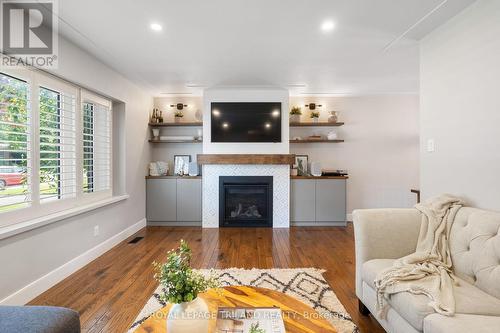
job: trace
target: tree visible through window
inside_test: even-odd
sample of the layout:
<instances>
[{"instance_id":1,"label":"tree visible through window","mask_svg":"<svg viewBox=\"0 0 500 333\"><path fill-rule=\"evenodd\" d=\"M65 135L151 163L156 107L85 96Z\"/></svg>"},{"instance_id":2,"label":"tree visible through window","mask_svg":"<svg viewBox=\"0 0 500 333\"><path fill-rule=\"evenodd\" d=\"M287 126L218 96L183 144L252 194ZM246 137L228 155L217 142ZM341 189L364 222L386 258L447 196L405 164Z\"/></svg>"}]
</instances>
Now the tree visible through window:
<instances>
[{"instance_id":1,"label":"tree visible through window","mask_svg":"<svg viewBox=\"0 0 500 333\"><path fill-rule=\"evenodd\" d=\"M0 73L0 212L23 207L31 202L30 184L30 178L28 173L30 153L30 117L28 101L29 97L29 86L27 82L2 73Z\"/></svg>"}]
</instances>

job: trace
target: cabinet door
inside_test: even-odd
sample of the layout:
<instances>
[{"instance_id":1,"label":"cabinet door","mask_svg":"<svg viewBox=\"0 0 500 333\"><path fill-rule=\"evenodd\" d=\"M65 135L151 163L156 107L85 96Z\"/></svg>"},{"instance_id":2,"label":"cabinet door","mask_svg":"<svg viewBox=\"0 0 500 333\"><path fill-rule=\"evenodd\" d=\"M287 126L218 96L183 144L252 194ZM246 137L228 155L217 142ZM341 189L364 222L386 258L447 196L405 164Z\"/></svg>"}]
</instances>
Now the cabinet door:
<instances>
[{"instance_id":1,"label":"cabinet door","mask_svg":"<svg viewBox=\"0 0 500 333\"><path fill-rule=\"evenodd\" d=\"M346 181L341 179L326 179L322 180L316 180L316 221L321 222L344 222L346 219Z\"/></svg>"},{"instance_id":2,"label":"cabinet door","mask_svg":"<svg viewBox=\"0 0 500 333\"><path fill-rule=\"evenodd\" d=\"M305 180L291 179L291 198L290 202L291 206L291 221L296 222L310 222L315 221L315 180Z\"/></svg>"},{"instance_id":3,"label":"cabinet door","mask_svg":"<svg viewBox=\"0 0 500 333\"><path fill-rule=\"evenodd\" d=\"M177 221L190 222L197 222L202 220L202 183L201 179L177 179Z\"/></svg>"},{"instance_id":4,"label":"cabinet door","mask_svg":"<svg viewBox=\"0 0 500 333\"><path fill-rule=\"evenodd\" d=\"M146 200L147 220L150 221L162 222L169 221L176 221L176 179L149 179L147 182Z\"/></svg>"}]
</instances>

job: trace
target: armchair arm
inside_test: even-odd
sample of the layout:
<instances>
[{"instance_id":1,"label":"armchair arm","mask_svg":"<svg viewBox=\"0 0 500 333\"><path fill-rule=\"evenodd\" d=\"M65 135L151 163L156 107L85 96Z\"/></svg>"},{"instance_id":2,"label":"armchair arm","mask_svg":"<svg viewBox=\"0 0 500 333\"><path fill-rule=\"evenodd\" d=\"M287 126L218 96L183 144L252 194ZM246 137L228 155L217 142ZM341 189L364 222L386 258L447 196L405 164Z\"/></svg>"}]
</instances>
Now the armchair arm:
<instances>
[{"instance_id":1,"label":"armchair arm","mask_svg":"<svg viewBox=\"0 0 500 333\"><path fill-rule=\"evenodd\" d=\"M412 253L415 251L421 223L421 215L419 211L415 209L367 209L363 210L354 210L353 217L355 244L356 268L356 293L361 299L362 291L361 271L363 263L373 259L396 259Z\"/></svg>"}]
</instances>

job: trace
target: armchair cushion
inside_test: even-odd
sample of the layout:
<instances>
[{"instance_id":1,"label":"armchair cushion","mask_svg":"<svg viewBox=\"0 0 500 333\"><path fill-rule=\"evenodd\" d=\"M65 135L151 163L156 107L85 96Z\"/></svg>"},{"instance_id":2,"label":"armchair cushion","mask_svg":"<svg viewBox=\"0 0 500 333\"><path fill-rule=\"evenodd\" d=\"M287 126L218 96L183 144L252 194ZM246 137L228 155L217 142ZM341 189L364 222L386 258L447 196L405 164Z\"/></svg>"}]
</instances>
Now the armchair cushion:
<instances>
[{"instance_id":1,"label":"armchair cushion","mask_svg":"<svg viewBox=\"0 0 500 333\"><path fill-rule=\"evenodd\" d=\"M500 300L488 294L471 284L463 280L458 279L459 284L454 287L456 306L456 313L500 316ZM418 331L423 331L424 320L427 316L434 313L432 307L428 306L429 299L425 296L421 295L415 295L405 292L401 293L395 294L388 299L388 303L406 320ZM388 259L374 259L363 264L362 273L362 280L373 289L375 289L374 282L376 276L383 270L392 266L394 260ZM448 317L441 316L443 319Z\"/></svg>"},{"instance_id":2,"label":"armchair cushion","mask_svg":"<svg viewBox=\"0 0 500 333\"><path fill-rule=\"evenodd\" d=\"M426 333L442 333L446 332L461 333L487 333L498 332L500 329L500 317L490 316L484 316L461 314L457 314L453 317L447 317L435 314L427 316L424 322L424 329Z\"/></svg>"}]
</instances>

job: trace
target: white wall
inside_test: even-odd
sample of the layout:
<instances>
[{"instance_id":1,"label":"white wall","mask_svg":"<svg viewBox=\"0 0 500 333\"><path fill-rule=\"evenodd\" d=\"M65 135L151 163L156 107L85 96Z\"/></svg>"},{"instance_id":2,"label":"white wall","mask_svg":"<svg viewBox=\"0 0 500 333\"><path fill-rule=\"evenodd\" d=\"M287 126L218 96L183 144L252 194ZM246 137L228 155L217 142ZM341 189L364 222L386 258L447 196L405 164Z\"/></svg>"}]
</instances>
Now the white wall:
<instances>
[{"instance_id":1,"label":"white wall","mask_svg":"<svg viewBox=\"0 0 500 333\"><path fill-rule=\"evenodd\" d=\"M54 74L125 103L121 108L125 113L125 156L122 160L125 165L119 166L124 169L126 184L120 188L130 195L130 199L14 236L0 241L0 302L7 304L23 303L49 285L57 282L61 275L71 273L71 270L77 268L83 257L87 258L99 252L95 247L109 239L116 240L124 234L145 224L145 182L146 166L150 158L150 149L147 140L148 134L147 130L148 112L152 106L152 98L123 77L74 45L61 38L59 46L59 68ZM93 237L94 225L100 225L100 236ZM8 297L34 281L38 281L12 297ZM51 275L51 272L72 261L64 268Z\"/></svg>"},{"instance_id":2,"label":"white wall","mask_svg":"<svg viewBox=\"0 0 500 333\"><path fill-rule=\"evenodd\" d=\"M183 96L175 97L158 97L154 98L154 107L158 108L163 112L164 122L174 122L174 111L178 110L169 106L173 104L182 103L189 106L183 110L184 116L182 121L192 122L196 121L195 113L198 111L202 113L203 107L203 98L200 96ZM152 160L157 161L164 161L169 163L169 174L173 173L173 161L175 155L191 155L192 161L196 161L197 154L202 154L202 143L178 143L174 144L170 143L168 144L152 144ZM160 129L162 135L190 135L197 136L198 127L165 127ZM151 132L147 135L152 136Z\"/></svg>"},{"instance_id":3,"label":"white wall","mask_svg":"<svg viewBox=\"0 0 500 333\"><path fill-rule=\"evenodd\" d=\"M421 186L424 198L447 192L465 197L471 205L487 209L500 210L500 93L500 0L479 0L425 38L421 44ZM435 139L435 152L426 152L426 144L429 139Z\"/></svg>"},{"instance_id":4,"label":"white wall","mask_svg":"<svg viewBox=\"0 0 500 333\"><path fill-rule=\"evenodd\" d=\"M340 111L340 121L344 121L345 125L340 127L310 128L291 128L290 133L291 139L296 136L305 137L314 133L325 134L332 130L337 131L339 138L345 139L345 143L290 144L290 153L308 155L310 161L320 162L323 169L347 169L350 177L347 182L347 212L361 208L392 207L409 207L415 204L416 196L410 193L410 188L419 188L419 130L418 126L419 104L417 95L378 95L374 96L324 97L291 97L290 106L301 106L303 112L302 121L309 121L309 113L303 105L313 102L324 105L320 109L320 121L327 121L328 111L335 110Z\"/></svg>"},{"instance_id":5,"label":"white wall","mask_svg":"<svg viewBox=\"0 0 500 333\"><path fill-rule=\"evenodd\" d=\"M204 100L203 117L204 121L203 128L204 137L203 148L203 153L208 154L287 154L289 151L289 140L288 119L287 115L289 96L288 90L283 89L265 88L213 88L204 91ZM214 143L210 142L211 125L211 102L281 102L282 114L282 142L278 143Z\"/></svg>"}]
</instances>

